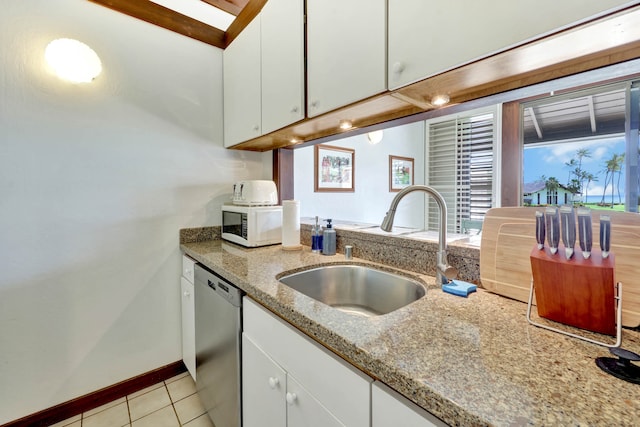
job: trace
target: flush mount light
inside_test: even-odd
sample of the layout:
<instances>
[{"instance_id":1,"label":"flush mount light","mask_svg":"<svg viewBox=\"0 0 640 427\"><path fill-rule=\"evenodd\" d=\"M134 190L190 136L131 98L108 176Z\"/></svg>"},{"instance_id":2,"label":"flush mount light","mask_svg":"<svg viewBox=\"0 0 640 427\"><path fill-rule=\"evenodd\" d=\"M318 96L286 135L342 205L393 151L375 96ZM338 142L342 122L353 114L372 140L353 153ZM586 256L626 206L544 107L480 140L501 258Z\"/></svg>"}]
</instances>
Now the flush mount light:
<instances>
[{"instance_id":1,"label":"flush mount light","mask_svg":"<svg viewBox=\"0 0 640 427\"><path fill-rule=\"evenodd\" d=\"M450 100L449 96L445 94L446 95L438 95L434 96L431 100L432 105L437 107L442 106L448 104Z\"/></svg>"},{"instance_id":2,"label":"flush mount light","mask_svg":"<svg viewBox=\"0 0 640 427\"><path fill-rule=\"evenodd\" d=\"M368 132L367 136L369 143L373 145L377 144L382 141L383 137L383 130L376 130L378 131Z\"/></svg>"},{"instance_id":3,"label":"flush mount light","mask_svg":"<svg viewBox=\"0 0 640 427\"><path fill-rule=\"evenodd\" d=\"M86 83L90 82L99 75L102 69L101 62L95 51L85 44L77 40L64 38L54 40L49 43L45 50L45 58L47 62L53 69L57 76L65 80L75 83Z\"/></svg>"},{"instance_id":4,"label":"flush mount light","mask_svg":"<svg viewBox=\"0 0 640 427\"><path fill-rule=\"evenodd\" d=\"M353 126L352 122L347 120L342 120L339 125L340 129L345 130L351 129Z\"/></svg>"}]
</instances>

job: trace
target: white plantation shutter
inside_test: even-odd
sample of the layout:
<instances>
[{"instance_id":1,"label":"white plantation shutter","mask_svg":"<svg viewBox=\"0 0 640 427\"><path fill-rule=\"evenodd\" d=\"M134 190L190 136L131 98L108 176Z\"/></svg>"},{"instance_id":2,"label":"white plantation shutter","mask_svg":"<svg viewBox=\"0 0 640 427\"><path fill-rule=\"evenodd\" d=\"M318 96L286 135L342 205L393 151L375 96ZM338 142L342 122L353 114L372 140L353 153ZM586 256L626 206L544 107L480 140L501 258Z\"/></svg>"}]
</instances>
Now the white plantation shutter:
<instances>
[{"instance_id":1,"label":"white plantation shutter","mask_svg":"<svg viewBox=\"0 0 640 427\"><path fill-rule=\"evenodd\" d=\"M442 194L446 202L448 210L448 232L459 232L461 220L483 220L486 212L493 206L494 158L495 122L493 112L429 124L428 131L428 183ZM438 224L437 205L433 199L429 197L429 212L428 229L437 230Z\"/></svg>"}]
</instances>

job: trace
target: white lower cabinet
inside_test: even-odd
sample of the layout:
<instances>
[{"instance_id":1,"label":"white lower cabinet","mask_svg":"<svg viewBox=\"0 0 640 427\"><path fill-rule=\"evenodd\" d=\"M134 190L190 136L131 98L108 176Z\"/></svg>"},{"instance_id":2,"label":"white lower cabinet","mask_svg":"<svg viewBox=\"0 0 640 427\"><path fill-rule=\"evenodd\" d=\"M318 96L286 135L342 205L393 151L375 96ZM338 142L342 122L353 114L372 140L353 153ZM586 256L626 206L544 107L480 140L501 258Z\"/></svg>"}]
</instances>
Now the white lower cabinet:
<instances>
[{"instance_id":1,"label":"white lower cabinet","mask_svg":"<svg viewBox=\"0 0 640 427\"><path fill-rule=\"evenodd\" d=\"M439 419L380 382L376 381L372 387L372 427L443 427L448 425Z\"/></svg>"},{"instance_id":2,"label":"white lower cabinet","mask_svg":"<svg viewBox=\"0 0 640 427\"><path fill-rule=\"evenodd\" d=\"M274 427L329 426L370 427L370 396L372 379L344 361L294 328L245 297L243 305L243 423L244 427L265 426Z\"/></svg>"},{"instance_id":3,"label":"white lower cabinet","mask_svg":"<svg viewBox=\"0 0 640 427\"><path fill-rule=\"evenodd\" d=\"M181 281L181 291L182 347L183 361L194 380L196 375L195 368L195 315L194 292L194 272L195 260L183 255L183 265Z\"/></svg>"},{"instance_id":4,"label":"white lower cabinet","mask_svg":"<svg viewBox=\"0 0 640 427\"><path fill-rule=\"evenodd\" d=\"M297 381L253 343L244 333L243 336L243 427L274 426L338 427L343 425L328 411Z\"/></svg>"}]
</instances>

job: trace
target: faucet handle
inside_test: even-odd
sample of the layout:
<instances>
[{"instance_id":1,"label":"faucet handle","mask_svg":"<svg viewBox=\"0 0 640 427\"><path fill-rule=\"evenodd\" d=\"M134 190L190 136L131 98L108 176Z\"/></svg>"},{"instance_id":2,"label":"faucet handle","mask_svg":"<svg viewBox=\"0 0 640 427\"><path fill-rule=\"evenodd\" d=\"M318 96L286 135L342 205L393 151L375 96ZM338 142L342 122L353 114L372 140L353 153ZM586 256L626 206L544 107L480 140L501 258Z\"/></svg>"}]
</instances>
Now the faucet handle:
<instances>
[{"instance_id":1,"label":"faucet handle","mask_svg":"<svg viewBox=\"0 0 640 427\"><path fill-rule=\"evenodd\" d=\"M441 264L437 266L437 267L441 274L442 274L443 280L451 280L457 277L458 273L457 269L455 267L445 264Z\"/></svg>"}]
</instances>

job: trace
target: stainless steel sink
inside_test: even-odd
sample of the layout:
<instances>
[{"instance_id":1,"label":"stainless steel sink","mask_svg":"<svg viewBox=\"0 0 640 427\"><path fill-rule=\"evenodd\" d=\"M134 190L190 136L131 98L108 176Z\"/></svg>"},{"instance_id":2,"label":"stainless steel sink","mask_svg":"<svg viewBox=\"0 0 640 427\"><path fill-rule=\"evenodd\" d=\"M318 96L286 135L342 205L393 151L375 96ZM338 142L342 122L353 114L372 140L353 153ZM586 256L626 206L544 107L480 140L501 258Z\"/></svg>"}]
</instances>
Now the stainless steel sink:
<instances>
[{"instance_id":1,"label":"stainless steel sink","mask_svg":"<svg viewBox=\"0 0 640 427\"><path fill-rule=\"evenodd\" d=\"M368 317L386 314L405 306L419 299L425 295L425 287L418 281L407 277L360 265L329 265L287 275L279 278L280 282L314 299L344 312Z\"/></svg>"}]
</instances>

